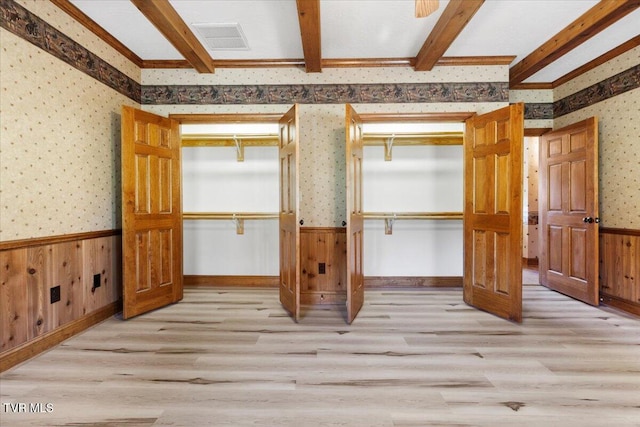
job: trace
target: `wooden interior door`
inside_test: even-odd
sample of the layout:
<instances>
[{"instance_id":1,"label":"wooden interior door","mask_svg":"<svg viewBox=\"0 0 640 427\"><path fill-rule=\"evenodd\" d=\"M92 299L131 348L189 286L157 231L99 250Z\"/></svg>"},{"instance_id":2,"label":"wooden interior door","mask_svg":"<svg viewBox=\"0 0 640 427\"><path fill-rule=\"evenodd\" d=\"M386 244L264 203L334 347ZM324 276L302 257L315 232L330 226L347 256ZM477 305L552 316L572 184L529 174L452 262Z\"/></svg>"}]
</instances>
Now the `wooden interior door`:
<instances>
[{"instance_id":1,"label":"wooden interior door","mask_svg":"<svg viewBox=\"0 0 640 427\"><path fill-rule=\"evenodd\" d=\"M464 227L464 286L463 293L465 302L475 307L516 322L522 322L522 167L524 122L523 117L523 104L519 103L485 114L472 117L466 121L464 148L465 186Z\"/></svg>"},{"instance_id":2,"label":"wooden interior door","mask_svg":"<svg viewBox=\"0 0 640 427\"><path fill-rule=\"evenodd\" d=\"M280 120L279 125L280 192L279 223L280 278L279 294L281 302L285 309L291 314L295 321L299 321L300 311L300 226L298 218L299 205L298 190L299 175L298 136L298 107L296 103Z\"/></svg>"},{"instance_id":3,"label":"wooden interior door","mask_svg":"<svg viewBox=\"0 0 640 427\"><path fill-rule=\"evenodd\" d=\"M362 172L363 154L362 121L351 105L346 104L346 180L347 186L346 190L347 204L347 240L346 244L347 254L347 320L349 324L354 320L364 303L363 243L363 237L364 223L362 199Z\"/></svg>"},{"instance_id":4,"label":"wooden interior door","mask_svg":"<svg viewBox=\"0 0 640 427\"><path fill-rule=\"evenodd\" d=\"M591 118L586 120L543 135L540 142L539 193L541 242L540 261L540 280L543 285L593 305L599 305L598 266L599 259L598 248L598 138L597 118Z\"/></svg>"},{"instance_id":5,"label":"wooden interior door","mask_svg":"<svg viewBox=\"0 0 640 427\"><path fill-rule=\"evenodd\" d=\"M123 310L124 319L182 300L183 294L181 188L180 132L178 122L146 112L125 106L122 111L122 154L121 158L122 178Z\"/></svg>"}]
</instances>

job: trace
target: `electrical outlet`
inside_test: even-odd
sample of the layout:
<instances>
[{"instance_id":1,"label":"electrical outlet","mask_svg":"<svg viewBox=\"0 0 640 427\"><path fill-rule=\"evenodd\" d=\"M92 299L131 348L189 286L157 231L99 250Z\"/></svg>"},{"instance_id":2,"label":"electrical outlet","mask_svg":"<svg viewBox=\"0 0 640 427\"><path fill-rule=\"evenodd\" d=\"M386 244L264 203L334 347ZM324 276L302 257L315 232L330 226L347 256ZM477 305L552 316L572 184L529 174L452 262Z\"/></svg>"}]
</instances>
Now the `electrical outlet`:
<instances>
[{"instance_id":1,"label":"electrical outlet","mask_svg":"<svg viewBox=\"0 0 640 427\"><path fill-rule=\"evenodd\" d=\"M50 288L50 303L52 304L57 302L60 301L61 297L61 289L59 285L54 287Z\"/></svg>"},{"instance_id":2,"label":"electrical outlet","mask_svg":"<svg viewBox=\"0 0 640 427\"><path fill-rule=\"evenodd\" d=\"M318 266L318 270L319 274L326 274L326 264L324 263L319 263Z\"/></svg>"},{"instance_id":3,"label":"electrical outlet","mask_svg":"<svg viewBox=\"0 0 640 427\"><path fill-rule=\"evenodd\" d=\"M93 281L92 292L94 292L97 287L98 289L101 285L101 274L95 274L93 277Z\"/></svg>"}]
</instances>

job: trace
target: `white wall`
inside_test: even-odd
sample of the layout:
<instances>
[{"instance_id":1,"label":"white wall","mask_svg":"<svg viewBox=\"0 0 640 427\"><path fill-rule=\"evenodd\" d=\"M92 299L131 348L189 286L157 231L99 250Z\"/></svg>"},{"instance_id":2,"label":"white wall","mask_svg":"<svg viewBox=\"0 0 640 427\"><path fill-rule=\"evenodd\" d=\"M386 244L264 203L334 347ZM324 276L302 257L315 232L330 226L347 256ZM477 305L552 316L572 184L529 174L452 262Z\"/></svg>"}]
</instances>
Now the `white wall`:
<instances>
[{"instance_id":1,"label":"white wall","mask_svg":"<svg viewBox=\"0 0 640 427\"><path fill-rule=\"evenodd\" d=\"M184 222L184 262L183 266L185 275L256 275L279 276L278 222L277 218L257 221L245 221L244 234L236 235L236 226L231 220L195 221L188 220Z\"/></svg>"},{"instance_id":2,"label":"white wall","mask_svg":"<svg viewBox=\"0 0 640 427\"><path fill-rule=\"evenodd\" d=\"M456 276L463 276L463 227L462 220L407 220L394 222L392 235L385 235L384 220L366 220L364 236L364 276L425 276L429 277Z\"/></svg>"}]
</instances>

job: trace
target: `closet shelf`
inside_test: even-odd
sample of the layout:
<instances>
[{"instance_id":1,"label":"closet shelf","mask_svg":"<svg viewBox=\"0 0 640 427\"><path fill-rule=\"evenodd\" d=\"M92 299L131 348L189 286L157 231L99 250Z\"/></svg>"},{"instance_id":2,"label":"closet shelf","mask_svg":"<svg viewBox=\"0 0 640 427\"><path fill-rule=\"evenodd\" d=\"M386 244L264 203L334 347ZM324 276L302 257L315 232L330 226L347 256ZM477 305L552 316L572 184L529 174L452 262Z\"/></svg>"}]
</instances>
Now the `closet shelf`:
<instances>
[{"instance_id":1,"label":"closet shelf","mask_svg":"<svg viewBox=\"0 0 640 427\"><path fill-rule=\"evenodd\" d=\"M385 219L389 218L394 219L424 219L431 220L435 219L448 220L463 220L463 212L397 212L383 213L365 212L363 215L365 219Z\"/></svg>"},{"instance_id":2,"label":"closet shelf","mask_svg":"<svg viewBox=\"0 0 640 427\"><path fill-rule=\"evenodd\" d=\"M433 132L429 133L368 133L363 135L363 144L366 146L383 146L385 149L385 161L391 161L392 157L392 150L393 146L415 146L436 145L440 146L463 145L464 134L461 132Z\"/></svg>"},{"instance_id":3,"label":"closet shelf","mask_svg":"<svg viewBox=\"0 0 640 427\"><path fill-rule=\"evenodd\" d=\"M244 147L257 147L278 146L279 140L278 134L188 134L182 136L181 142L183 147L235 147L237 152L237 160L240 162L244 161Z\"/></svg>"},{"instance_id":4,"label":"closet shelf","mask_svg":"<svg viewBox=\"0 0 640 427\"><path fill-rule=\"evenodd\" d=\"M237 141L241 141L244 146L277 146L279 140L277 134L189 134L185 135L183 134L181 139L183 147L199 147L203 146L218 147L235 147Z\"/></svg>"}]
</instances>

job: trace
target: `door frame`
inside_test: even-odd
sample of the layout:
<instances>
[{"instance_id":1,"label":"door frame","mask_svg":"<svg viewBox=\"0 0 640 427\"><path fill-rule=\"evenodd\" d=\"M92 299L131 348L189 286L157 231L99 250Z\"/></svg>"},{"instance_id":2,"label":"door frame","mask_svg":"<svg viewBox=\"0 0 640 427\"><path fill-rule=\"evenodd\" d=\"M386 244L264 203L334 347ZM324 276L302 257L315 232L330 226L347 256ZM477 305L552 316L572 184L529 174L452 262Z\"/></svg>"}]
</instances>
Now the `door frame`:
<instances>
[{"instance_id":1,"label":"door frame","mask_svg":"<svg viewBox=\"0 0 640 427\"><path fill-rule=\"evenodd\" d=\"M599 141L597 117L590 117L553 130L540 136L539 145L539 157L538 196L540 224L539 235L539 271L540 283L547 288L567 295L594 306L598 306L600 302L599 275L599 209L598 186L598 153ZM562 163L553 163L561 166L562 182L560 198L561 208L550 215L548 186L550 178L548 171L544 166L553 159ZM584 161L585 166L584 179L584 210L572 210L573 199L569 181L573 181L571 165L577 160ZM545 228L550 223L560 230L562 241L561 254L562 265L559 272L551 269L549 259L549 234ZM571 241L575 229L585 234L584 263L577 267L578 272L582 269L585 277L571 275L573 257L569 252L572 246ZM560 152L555 155L542 156L553 137L560 140ZM584 133L584 149L573 150L570 136Z\"/></svg>"}]
</instances>

